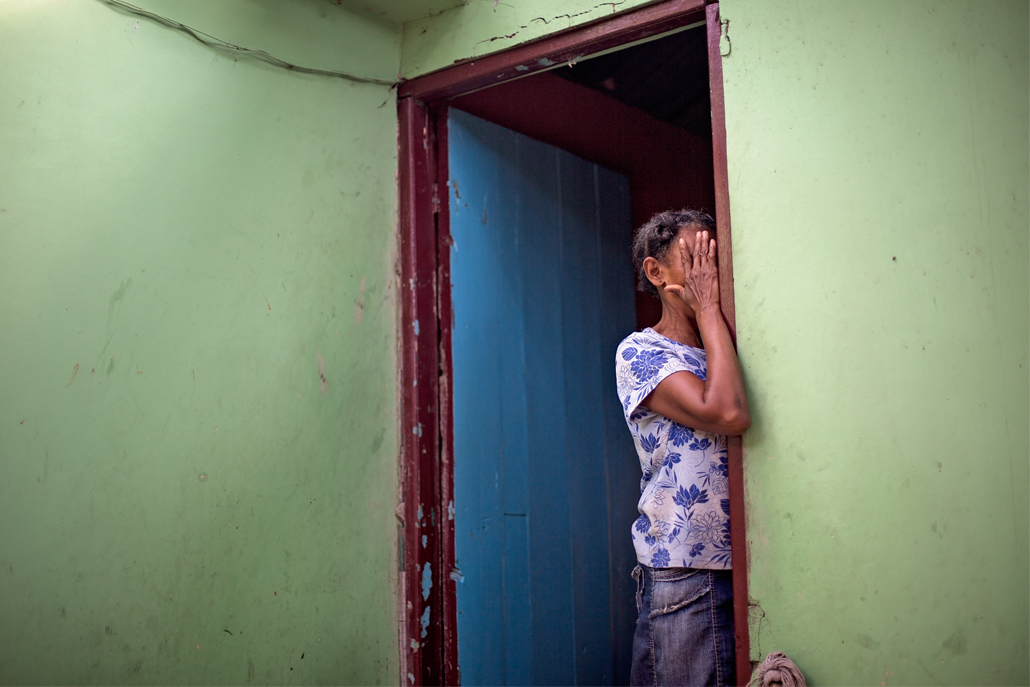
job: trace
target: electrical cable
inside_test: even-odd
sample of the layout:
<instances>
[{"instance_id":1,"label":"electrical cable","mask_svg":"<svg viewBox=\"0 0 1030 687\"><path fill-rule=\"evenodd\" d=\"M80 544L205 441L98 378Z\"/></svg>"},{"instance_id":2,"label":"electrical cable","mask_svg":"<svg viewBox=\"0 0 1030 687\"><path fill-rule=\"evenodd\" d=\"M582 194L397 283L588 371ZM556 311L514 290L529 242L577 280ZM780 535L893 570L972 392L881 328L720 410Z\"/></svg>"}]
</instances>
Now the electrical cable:
<instances>
[{"instance_id":1,"label":"electrical cable","mask_svg":"<svg viewBox=\"0 0 1030 687\"><path fill-rule=\"evenodd\" d=\"M388 86L392 88L397 86L398 82L370 77L364 77L340 71L327 70L296 65L276 57L262 50L243 47L218 38L169 18L148 11L120 0L98 0L98 2L120 9L132 15L143 17L164 26L184 32L205 46L235 54L247 55L284 69L296 72L339 78L355 82Z\"/></svg>"}]
</instances>

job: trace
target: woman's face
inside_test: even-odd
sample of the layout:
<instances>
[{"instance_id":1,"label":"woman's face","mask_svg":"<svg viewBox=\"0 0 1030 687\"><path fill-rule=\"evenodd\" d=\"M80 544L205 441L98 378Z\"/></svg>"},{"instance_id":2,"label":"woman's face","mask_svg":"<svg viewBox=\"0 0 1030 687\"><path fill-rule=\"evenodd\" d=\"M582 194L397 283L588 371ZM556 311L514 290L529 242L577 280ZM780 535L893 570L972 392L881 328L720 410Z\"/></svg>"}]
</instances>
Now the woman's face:
<instances>
[{"instance_id":1,"label":"woman's face","mask_svg":"<svg viewBox=\"0 0 1030 687\"><path fill-rule=\"evenodd\" d=\"M667 283L679 285L685 285L685 274L683 268L683 260L680 243L681 238L685 244L684 249L689 263L693 256L695 236L699 231L704 231L705 227L689 226L682 227L677 236L673 241L662 261ZM710 238L714 237L710 231Z\"/></svg>"}]
</instances>

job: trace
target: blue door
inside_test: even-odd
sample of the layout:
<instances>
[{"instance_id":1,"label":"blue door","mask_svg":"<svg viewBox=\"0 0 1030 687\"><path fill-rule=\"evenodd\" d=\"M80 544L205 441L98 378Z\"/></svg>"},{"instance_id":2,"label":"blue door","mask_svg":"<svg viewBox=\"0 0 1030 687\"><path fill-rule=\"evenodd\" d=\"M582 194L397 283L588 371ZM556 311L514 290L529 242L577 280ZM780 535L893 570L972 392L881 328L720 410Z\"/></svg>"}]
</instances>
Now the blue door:
<instances>
[{"instance_id":1,"label":"blue door","mask_svg":"<svg viewBox=\"0 0 1030 687\"><path fill-rule=\"evenodd\" d=\"M640 470L615 391L614 358L618 342L633 329L635 320L628 182L625 177L551 146L453 109L448 116L448 137L453 329L455 532L459 662L463 685L608 685L626 682L635 611L630 528L636 516Z\"/></svg>"}]
</instances>

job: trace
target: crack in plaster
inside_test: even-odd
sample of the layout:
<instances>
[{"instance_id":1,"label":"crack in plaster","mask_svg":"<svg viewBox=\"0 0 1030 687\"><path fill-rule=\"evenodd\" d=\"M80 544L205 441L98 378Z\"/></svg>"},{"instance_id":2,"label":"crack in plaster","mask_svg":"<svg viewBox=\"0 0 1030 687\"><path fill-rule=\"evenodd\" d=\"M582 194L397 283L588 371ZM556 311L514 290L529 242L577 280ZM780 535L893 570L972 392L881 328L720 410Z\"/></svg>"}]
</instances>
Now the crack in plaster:
<instances>
[{"instance_id":1,"label":"crack in plaster","mask_svg":"<svg viewBox=\"0 0 1030 687\"><path fill-rule=\"evenodd\" d=\"M484 43L491 43L498 40L502 40L511 39L518 35L522 30L529 28L532 24L542 22L545 26L559 19L567 19L571 22L574 18L591 14L597 10L604 7L610 7L613 14L616 12L616 7L624 4L630 0L622 0L617 2L606 2L598 4L584 11L573 13L567 13L553 16L549 19L544 17L535 17L526 24L520 25L518 29L512 33L508 34L503 34L479 41L473 46L473 58L478 57L478 47ZM515 10L514 6L506 3L502 4ZM494 5L495 7L499 4L495 1Z\"/></svg>"}]
</instances>

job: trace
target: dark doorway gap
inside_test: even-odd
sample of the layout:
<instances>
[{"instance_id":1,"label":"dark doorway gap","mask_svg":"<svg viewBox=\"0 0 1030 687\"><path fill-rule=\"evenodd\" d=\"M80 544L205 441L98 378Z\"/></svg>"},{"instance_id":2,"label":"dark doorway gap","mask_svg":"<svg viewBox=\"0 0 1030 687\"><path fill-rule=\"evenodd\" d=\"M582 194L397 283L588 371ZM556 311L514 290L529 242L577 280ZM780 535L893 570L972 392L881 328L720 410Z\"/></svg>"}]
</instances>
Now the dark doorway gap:
<instances>
[{"instance_id":1,"label":"dark doorway gap","mask_svg":"<svg viewBox=\"0 0 1030 687\"><path fill-rule=\"evenodd\" d=\"M641 110L660 120L683 129L706 140L711 141L711 114L706 35L698 26L638 45L554 70L555 75L610 95L622 103Z\"/></svg>"}]
</instances>

